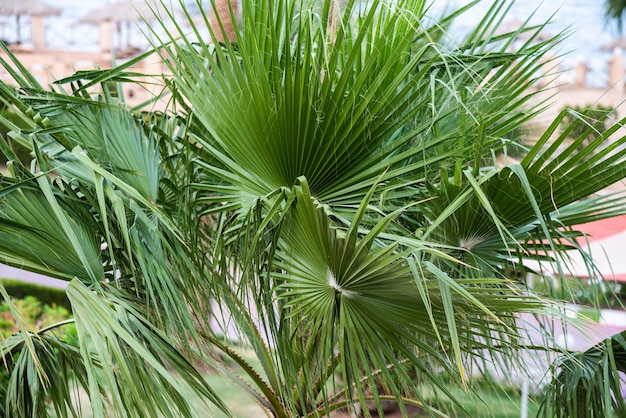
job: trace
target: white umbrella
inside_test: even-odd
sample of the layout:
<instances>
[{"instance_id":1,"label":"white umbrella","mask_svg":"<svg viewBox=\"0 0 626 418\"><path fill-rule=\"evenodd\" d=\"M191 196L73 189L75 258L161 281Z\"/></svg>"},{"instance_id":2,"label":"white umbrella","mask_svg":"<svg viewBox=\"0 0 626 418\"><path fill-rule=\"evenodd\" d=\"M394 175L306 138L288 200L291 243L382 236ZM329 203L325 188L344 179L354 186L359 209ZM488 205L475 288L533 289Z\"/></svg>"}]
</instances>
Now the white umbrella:
<instances>
[{"instance_id":1,"label":"white umbrella","mask_svg":"<svg viewBox=\"0 0 626 418\"><path fill-rule=\"evenodd\" d=\"M20 20L22 15L31 16L48 16L53 15L57 16L61 14L61 9L55 7L49 4L36 0L0 0L0 15L9 16L15 16L16 20L16 29L17 41L21 43L21 35Z\"/></svg>"},{"instance_id":2,"label":"white umbrella","mask_svg":"<svg viewBox=\"0 0 626 418\"><path fill-rule=\"evenodd\" d=\"M0 3L0 15L7 15L11 16L20 15L42 16L53 15L60 15L61 10L49 4L35 0L2 0Z\"/></svg>"}]
</instances>

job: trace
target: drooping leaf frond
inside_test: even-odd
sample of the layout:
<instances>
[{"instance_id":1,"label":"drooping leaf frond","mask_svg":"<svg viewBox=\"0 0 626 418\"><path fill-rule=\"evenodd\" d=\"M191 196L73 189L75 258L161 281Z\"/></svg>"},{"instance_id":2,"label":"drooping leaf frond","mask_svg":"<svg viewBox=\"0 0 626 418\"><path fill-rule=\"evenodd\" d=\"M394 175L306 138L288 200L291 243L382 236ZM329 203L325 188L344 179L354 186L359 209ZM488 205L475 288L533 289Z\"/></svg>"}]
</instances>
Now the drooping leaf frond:
<instances>
[{"instance_id":1,"label":"drooping leaf frond","mask_svg":"<svg viewBox=\"0 0 626 418\"><path fill-rule=\"evenodd\" d=\"M564 356L553 365L553 379L546 392L539 415L555 417L607 417L623 415L626 411L626 405L622 395L623 375L626 371L626 342L623 331L583 352L569 354Z\"/></svg>"}]
</instances>

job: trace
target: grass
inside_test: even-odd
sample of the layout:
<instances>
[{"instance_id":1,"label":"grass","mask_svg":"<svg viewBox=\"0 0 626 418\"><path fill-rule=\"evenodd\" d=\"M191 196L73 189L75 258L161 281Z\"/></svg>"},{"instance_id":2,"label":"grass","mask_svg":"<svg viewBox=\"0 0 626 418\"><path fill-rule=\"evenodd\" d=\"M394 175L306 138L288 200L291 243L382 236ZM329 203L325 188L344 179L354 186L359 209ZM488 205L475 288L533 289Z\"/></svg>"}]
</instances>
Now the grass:
<instances>
[{"instance_id":1,"label":"grass","mask_svg":"<svg viewBox=\"0 0 626 418\"><path fill-rule=\"evenodd\" d=\"M593 306L594 308L609 309L625 309L626 294L623 290L624 288L621 284L609 281L591 281L586 279L582 279L569 277L556 280L548 278L536 277L532 285L533 290L539 294L557 299L566 302L571 302L580 305Z\"/></svg>"},{"instance_id":2,"label":"grass","mask_svg":"<svg viewBox=\"0 0 626 418\"><path fill-rule=\"evenodd\" d=\"M455 388L449 388L460 402L467 409L467 413L461 411L449 402L435 401L435 406L455 418L475 418L479 417L488 418L520 418L521 404L520 394L516 391L493 389L479 389L474 393ZM211 375L206 378L231 409L235 417L242 418L265 417L264 411L227 378L217 375ZM537 415L538 405L530 398L528 408L528 417ZM206 409L207 416L226 418L224 414L214 408ZM427 412L415 415L410 418L431 417ZM199 408L205 407L198 401L195 405ZM401 414L390 415L395 418ZM202 408L196 410L202 413Z\"/></svg>"},{"instance_id":3,"label":"grass","mask_svg":"<svg viewBox=\"0 0 626 418\"><path fill-rule=\"evenodd\" d=\"M582 308L576 312L577 318L584 319L591 321L595 323L599 322L600 320L601 314L599 310L599 309L583 307L584 308Z\"/></svg>"},{"instance_id":4,"label":"grass","mask_svg":"<svg viewBox=\"0 0 626 418\"><path fill-rule=\"evenodd\" d=\"M505 385L498 387L487 385L475 384L472 389L465 390L455 387L448 388L465 408L467 412L462 411L456 406L434 391L425 389L426 399L431 402L433 406L455 418L519 418L521 410L521 397L520 390L513 386ZM266 416L262 409L249 397L227 378L220 375L208 375L207 380L231 409L234 416L238 418L253 418ZM199 400L193 404L197 405L199 416L203 416L201 412L205 412L206 416L210 416L222 418L227 416L216 409L203 406ZM528 416L532 417L537 415L538 406L536 401L531 397L528 403ZM244 353L245 359L256 367L258 363L251 353ZM412 414L410 418L431 417L427 412ZM396 418L402 416L397 413L385 416Z\"/></svg>"},{"instance_id":5,"label":"grass","mask_svg":"<svg viewBox=\"0 0 626 418\"><path fill-rule=\"evenodd\" d=\"M520 406L521 402L519 391L514 388L495 388L478 386L473 390L465 391L459 388L453 387L449 388L452 393L468 411L464 412L443 397L428 389L424 390L427 400L432 402L433 406L455 418L511 418L520 416ZM263 409L257 404L234 383L223 375L210 373L205 376L207 381L231 410L234 417L239 418L254 418L267 416ZM225 418L228 416L216 408L203 402L190 392L188 395L198 415L219 418ZM88 399L85 393L81 393L82 418L93 418L92 414L88 404ZM242 356L257 369L259 365L252 352L243 350ZM538 405L530 398L528 416L536 416ZM411 414L411 418L431 417L428 413ZM390 418L402 416L398 413L386 415ZM237 368L232 371L237 372Z\"/></svg>"},{"instance_id":6,"label":"grass","mask_svg":"<svg viewBox=\"0 0 626 418\"><path fill-rule=\"evenodd\" d=\"M256 403L237 386L226 377L219 375L209 375L206 379L229 408L235 417L242 418L265 417L266 415L262 408ZM198 400L194 404L200 417L204 407L208 416L219 418L224 418L228 416L214 407L208 408Z\"/></svg>"},{"instance_id":7,"label":"grass","mask_svg":"<svg viewBox=\"0 0 626 418\"><path fill-rule=\"evenodd\" d=\"M456 387L450 387L448 388L454 396L467 411L463 411L458 407L443 397L438 397L434 392L426 398L431 401L433 406L455 418L474 418L478 417L501 418L516 418L520 417L521 407L521 396L520 391L515 388L507 387L483 387L485 386L465 391ZM528 417L537 416L538 408L537 402L531 397L528 403ZM422 413L419 417L429 417L429 413Z\"/></svg>"}]
</instances>

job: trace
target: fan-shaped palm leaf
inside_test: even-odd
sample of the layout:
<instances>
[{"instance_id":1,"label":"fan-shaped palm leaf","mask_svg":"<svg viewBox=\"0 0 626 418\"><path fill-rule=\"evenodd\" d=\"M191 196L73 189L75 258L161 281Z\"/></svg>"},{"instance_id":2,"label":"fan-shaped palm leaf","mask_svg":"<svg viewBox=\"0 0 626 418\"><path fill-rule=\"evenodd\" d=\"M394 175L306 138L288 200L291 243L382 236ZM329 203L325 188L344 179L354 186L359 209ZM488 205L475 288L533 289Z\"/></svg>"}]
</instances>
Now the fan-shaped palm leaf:
<instances>
[{"instance_id":1,"label":"fan-shaped palm leaf","mask_svg":"<svg viewBox=\"0 0 626 418\"><path fill-rule=\"evenodd\" d=\"M626 371L626 342L623 331L583 352L571 353L563 357L553 365L553 380L549 386L540 410L540 416L565 417L604 417L619 416L626 413L626 406L622 393L623 375Z\"/></svg>"}]
</instances>

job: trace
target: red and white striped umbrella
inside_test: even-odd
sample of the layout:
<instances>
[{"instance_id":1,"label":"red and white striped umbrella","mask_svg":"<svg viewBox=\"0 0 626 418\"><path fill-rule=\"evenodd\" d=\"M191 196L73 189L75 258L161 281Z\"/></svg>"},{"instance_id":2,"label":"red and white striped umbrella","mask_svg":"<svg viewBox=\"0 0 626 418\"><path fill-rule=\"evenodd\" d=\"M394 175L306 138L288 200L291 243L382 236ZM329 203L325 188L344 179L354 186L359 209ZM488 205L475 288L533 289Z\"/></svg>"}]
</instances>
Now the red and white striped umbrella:
<instances>
[{"instance_id":1,"label":"red and white striped umbrella","mask_svg":"<svg viewBox=\"0 0 626 418\"><path fill-rule=\"evenodd\" d=\"M626 283L626 214L604 220L591 222L572 228L582 232L587 236L578 238L578 243L593 261L596 270L605 280ZM590 273L585 258L577 251L569 251L567 259L563 260L565 266L563 270L567 275L583 279L590 278ZM526 265L534 270L555 275L558 271L556 265L544 262L540 264L529 260Z\"/></svg>"},{"instance_id":2,"label":"red and white striped umbrella","mask_svg":"<svg viewBox=\"0 0 626 418\"><path fill-rule=\"evenodd\" d=\"M626 215L616 217L577 226L576 228L587 235L586 239L579 239L579 242L592 258L597 269L606 280L615 281L626 283ZM576 277L583 278L589 277L589 274L582 259L579 255L572 255L572 266Z\"/></svg>"}]
</instances>

